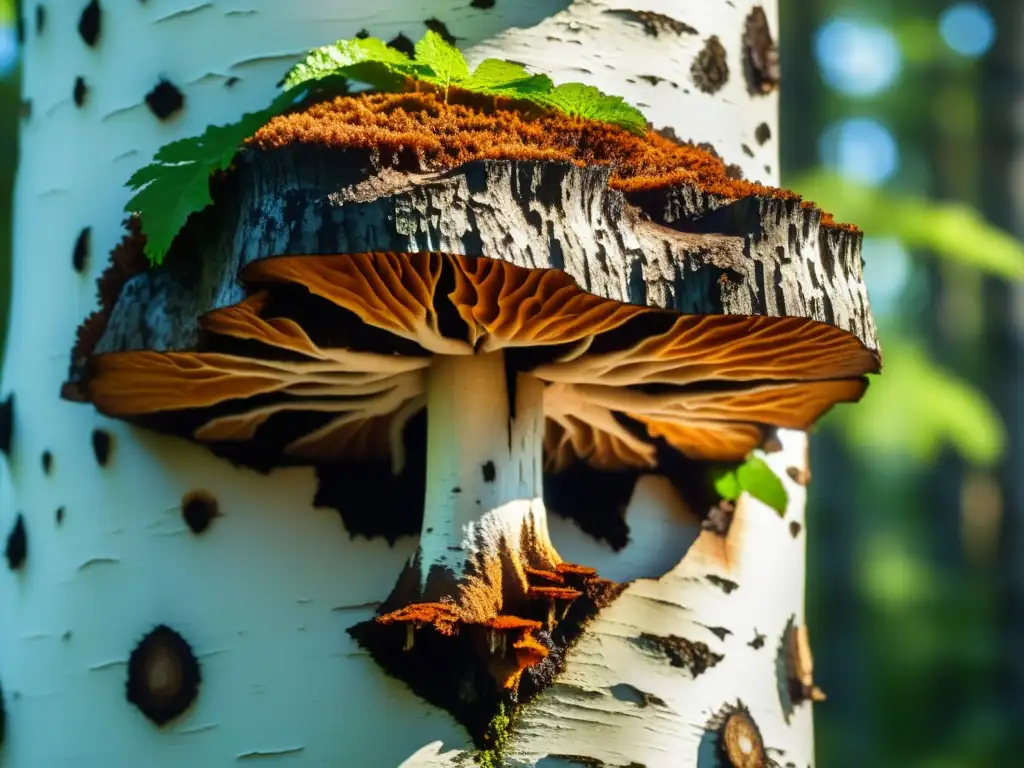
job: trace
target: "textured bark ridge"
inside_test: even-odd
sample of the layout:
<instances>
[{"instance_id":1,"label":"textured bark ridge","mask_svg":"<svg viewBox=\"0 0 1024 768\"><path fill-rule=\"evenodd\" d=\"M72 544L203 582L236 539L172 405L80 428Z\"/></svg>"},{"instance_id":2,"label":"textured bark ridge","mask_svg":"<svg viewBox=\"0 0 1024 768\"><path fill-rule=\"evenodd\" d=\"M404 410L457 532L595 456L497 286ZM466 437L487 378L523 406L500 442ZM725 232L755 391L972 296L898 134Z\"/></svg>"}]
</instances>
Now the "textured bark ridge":
<instances>
[{"instance_id":1,"label":"textured bark ridge","mask_svg":"<svg viewBox=\"0 0 1024 768\"><path fill-rule=\"evenodd\" d=\"M793 200L758 197L729 202L689 185L626 194L607 188L611 169L535 161L481 160L441 174L411 174L380 168L371 152L295 146L271 152L247 151L238 162L238 171L220 188L215 208L189 223L163 267L136 276L124 286L96 352L138 349L180 349L196 346L199 315L240 301L245 294L235 279L241 267L266 255L429 250L497 258L525 268L562 268L585 290L602 298L690 313L806 317L835 325L859 337L870 349L879 346L862 278L859 232L821 225L821 212Z\"/></svg>"}]
</instances>

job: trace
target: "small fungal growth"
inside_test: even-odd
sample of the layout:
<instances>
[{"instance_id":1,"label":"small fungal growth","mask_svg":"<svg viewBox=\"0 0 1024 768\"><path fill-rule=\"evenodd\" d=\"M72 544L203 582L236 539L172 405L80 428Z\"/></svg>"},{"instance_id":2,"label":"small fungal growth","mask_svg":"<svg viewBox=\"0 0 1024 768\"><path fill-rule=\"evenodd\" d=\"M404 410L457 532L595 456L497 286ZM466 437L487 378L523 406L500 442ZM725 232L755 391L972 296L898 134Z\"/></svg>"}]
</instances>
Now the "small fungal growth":
<instances>
[{"instance_id":1,"label":"small fungal growth","mask_svg":"<svg viewBox=\"0 0 1024 768\"><path fill-rule=\"evenodd\" d=\"M98 0L91 0L83 9L81 13L78 25L78 31L84 42L90 47L95 47L100 37L102 12Z\"/></svg>"},{"instance_id":2,"label":"small fungal growth","mask_svg":"<svg viewBox=\"0 0 1024 768\"><path fill-rule=\"evenodd\" d=\"M181 505L182 516L186 524L192 532L198 535L204 532L218 514L218 503L215 497L205 490L192 490L183 497Z\"/></svg>"},{"instance_id":3,"label":"small fungal growth","mask_svg":"<svg viewBox=\"0 0 1024 768\"><path fill-rule=\"evenodd\" d=\"M83 273L87 266L89 260L91 237L91 227L85 227L81 231L76 239L72 254L73 267L77 273Z\"/></svg>"},{"instance_id":4,"label":"small fungal growth","mask_svg":"<svg viewBox=\"0 0 1024 768\"><path fill-rule=\"evenodd\" d=\"M105 467L109 460L112 442L112 436L107 432L96 428L92 433L92 445L95 458L97 462L101 467Z\"/></svg>"},{"instance_id":5,"label":"small fungal growth","mask_svg":"<svg viewBox=\"0 0 1024 768\"><path fill-rule=\"evenodd\" d=\"M17 571L23 567L27 556L27 533L23 515L18 513L13 526L8 535L5 548L5 556L10 570Z\"/></svg>"},{"instance_id":6,"label":"small fungal growth","mask_svg":"<svg viewBox=\"0 0 1024 768\"><path fill-rule=\"evenodd\" d=\"M73 91L73 100L76 106L80 108L83 107L88 95L89 90L87 84L82 76L78 76L75 80Z\"/></svg>"},{"instance_id":7,"label":"small fungal growth","mask_svg":"<svg viewBox=\"0 0 1024 768\"><path fill-rule=\"evenodd\" d=\"M183 713L197 697L201 681L200 667L196 658L187 642L175 631L164 625L159 625L143 638L129 656L126 689L127 700L134 705L148 718L158 726L162 726Z\"/></svg>"},{"instance_id":8,"label":"small fungal growth","mask_svg":"<svg viewBox=\"0 0 1024 768\"><path fill-rule=\"evenodd\" d=\"M696 86L702 91L709 94L715 93L727 83L729 75L726 50L717 36L711 36L706 41L704 46L695 58L691 66L691 76Z\"/></svg>"},{"instance_id":9,"label":"small fungal growth","mask_svg":"<svg viewBox=\"0 0 1024 768\"><path fill-rule=\"evenodd\" d=\"M184 105L185 97L177 87L166 79L161 79L158 83L145 97L146 104L154 115L162 121L166 121L182 109Z\"/></svg>"},{"instance_id":10,"label":"small fungal growth","mask_svg":"<svg viewBox=\"0 0 1024 768\"><path fill-rule=\"evenodd\" d=\"M0 405L0 449L5 455L10 456L13 431L14 409L14 394L10 393L7 397Z\"/></svg>"},{"instance_id":11,"label":"small fungal growth","mask_svg":"<svg viewBox=\"0 0 1024 768\"><path fill-rule=\"evenodd\" d=\"M743 51L744 69L748 90L753 95L766 95L777 89L780 79L779 53L769 28L767 17L762 6L755 6L747 17L743 37Z\"/></svg>"}]
</instances>

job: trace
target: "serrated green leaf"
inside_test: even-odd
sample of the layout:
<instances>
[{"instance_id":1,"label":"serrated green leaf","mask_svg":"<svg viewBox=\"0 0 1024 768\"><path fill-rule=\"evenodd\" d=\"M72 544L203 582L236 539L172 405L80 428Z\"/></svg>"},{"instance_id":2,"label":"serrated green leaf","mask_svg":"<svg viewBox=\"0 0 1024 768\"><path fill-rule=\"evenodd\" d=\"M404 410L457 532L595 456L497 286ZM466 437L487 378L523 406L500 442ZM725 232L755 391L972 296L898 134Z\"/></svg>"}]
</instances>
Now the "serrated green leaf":
<instances>
[{"instance_id":1,"label":"serrated green leaf","mask_svg":"<svg viewBox=\"0 0 1024 768\"><path fill-rule=\"evenodd\" d=\"M558 109L568 115L597 120L614 124L641 135L646 129L647 122L642 113L624 101L621 97L606 95L595 87L579 83L567 83L558 86L548 93L539 98L539 102Z\"/></svg>"},{"instance_id":2,"label":"serrated green leaf","mask_svg":"<svg viewBox=\"0 0 1024 768\"><path fill-rule=\"evenodd\" d=\"M421 77L429 73L405 54L376 38L343 40L312 50L303 61L293 67L286 75L281 85L287 90L308 82L341 75L362 82L382 90L400 90L408 77Z\"/></svg>"},{"instance_id":3,"label":"serrated green leaf","mask_svg":"<svg viewBox=\"0 0 1024 768\"><path fill-rule=\"evenodd\" d=\"M762 458L752 456L741 464L733 468L719 468L713 472L712 479L715 490L724 499L731 501L737 500L741 494L745 492L775 510L780 516L784 515L788 502L788 495L780 479Z\"/></svg>"},{"instance_id":4,"label":"serrated green leaf","mask_svg":"<svg viewBox=\"0 0 1024 768\"><path fill-rule=\"evenodd\" d=\"M480 93L505 96L520 99L534 99L551 91L554 86L549 76L531 74L521 65L498 59L484 59L467 79L459 84L461 88Z\"/></svg>"},{"instance_id":5,"label":"serrated green leaf","mask_svg":"<svg viewBox=\"0 0 1024 768\"><path fill-rule=\"evenodd\" d=\"M136 193L125 206L126 212L139 214L146 239L145 253L151 265L159 265L175 237L191 214L202 210L212 203L209 188L210 177L214 172L228 168L244 140L268 121L291 105L297 96L296 92L286 92L278 97L267 109L243 115L237 123L219 126L209 126L201 136L176 141L162 147L149 165L142 167L132 175L127 184Z\"/></svg>"},{"instance_id":6,"label":"serrated green leaf","mask_svg":"<svg viewBox=\"0 0 1024 768\"><path fill-rule=\"evenodd\" d=\"M432 30L428 30L422 39L416 43L415 48L416 63L432 70L422 78L446 89L469 77L469 69L465 59L460 51L449 43L439 34Z\"/></svg>"}]
</instances>

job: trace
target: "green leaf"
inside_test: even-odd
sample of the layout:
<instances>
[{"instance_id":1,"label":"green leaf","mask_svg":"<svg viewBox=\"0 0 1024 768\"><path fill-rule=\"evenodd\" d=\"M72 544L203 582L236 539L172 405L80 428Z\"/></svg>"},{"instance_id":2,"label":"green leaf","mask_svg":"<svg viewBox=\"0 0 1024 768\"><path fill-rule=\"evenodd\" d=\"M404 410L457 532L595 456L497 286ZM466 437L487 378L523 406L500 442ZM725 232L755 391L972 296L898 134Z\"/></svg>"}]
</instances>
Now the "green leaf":
<instances>
[{"instance_id":1,"label":"green leaf","mask_svg":"<svg viewBox=\"0 0 1024 768\"><path fill-rule=\"evenodd\" d=\"M286 90L308 82L330 77L343 76L366 83L377 89L388 91L401 90L407 77L420 77L429 73L403 53L376 38L340 40L330 45L319 47L309 52L304 60L292 68L285 76L282 85Z\"/></svg>"},{"instance_id":2,"label":"green leaf","mask_svg":"<svg viewBox=\"0 0 1024 768\"><path fill-rule=\"evenodd\" d=\"M267 109L243 115L237 123L220 126L209 126L201 136L178 140L162 147L149 165L142 167L133 174L126 184L136 193L126 204L125 211L140 214L142 228L147 238L145 252L151 265L159 265L175 237L192 213L200 211L212 203L209 188L210 177L214 172L228 168L244 140L265 124L271 118L287 109L297 97L295 92L286 92L278 97Z\"/></svg>"},{"instance_id":3,"label":"green leaf","mask_svg":"<svg viewBox=\"0 0 1024 768\"><path fill-rule=\"evenodd\" d=\"M568 115L608 122L641 134L646 131L647 122L642 113L624 101L621 97L606 95L595 87L579 83L567 83L558 86L537 100L541 103L556 108Z\"/></svg>"},{"instance_id":4,"label":"green leaf","mask_svg":"<svg viewBox=\"0 0 1024 768\"><path fill-rule=\"evenodd\" d=\"M459 87L471 91L488 94L507 96L511 98L532 99L547 93L553 89L553 83L547 75L532 75L521 65L506 61L492 58L483 60L466 80L459 83Z\"/></svg>"},{"instance_id":5,"label":"green leaf","mask_svg":"<svg viewBox=\"0 0 1024 768\"><path fill-rule=\"evenodd\" d=\"M1006 429L998 412L986 396L969 383L934 363L917 342L891 333L883 337L885 372L873 380L865 395L855 408L838 408L823 421L823 425L840 428L849 443L863 453L885 463L904 456L920 464L932 463L947 444L970 463L982 467L994 465L1004 454L1007 441Z\"/></svg>"},{"instance_id":6,"label":"green leaf","mask_svg":"<svg viewBox=\"0 0 1024 768\"><path fill-rule=\"evenodd\" d=\"M788 501L788 495L780 479L762 458L752 456L738 466L731 468L719 468L713 472L712 479L715 490L724 499L735 502L744 491L776 511L780 516L784 515Z\"/></svg>"},{"instance_id":7,"label":"green leaf","mask_svg":"<svg viewBox=\"0 0 1024 768\"><path fill-rule=\"evenodd\" d=\"M446 89L469 77L469 69L465 59L460 51L449 43L439 34L432 30L428 30L423 38L416 43L415 48L416 63L430 68L432 74L423 78Z\"/></svg>"},{"instance_id":8,"label":"green leaf","mask_svg":"<svg viewBox=\"0 0 1024 768\"><path fill-rule=\"evenodd\" d=\"M984 273L1012 280L1024 280L1024 244L1005 231L987 222L979 212L967 205L956 203L942 203L857 183L834 174L815 173L795 180L790 187L835 214L838 220L854 222L870 236L894 237L907 247L925 249L939 258L975 269Z\"/></svg>"}]
</instances>

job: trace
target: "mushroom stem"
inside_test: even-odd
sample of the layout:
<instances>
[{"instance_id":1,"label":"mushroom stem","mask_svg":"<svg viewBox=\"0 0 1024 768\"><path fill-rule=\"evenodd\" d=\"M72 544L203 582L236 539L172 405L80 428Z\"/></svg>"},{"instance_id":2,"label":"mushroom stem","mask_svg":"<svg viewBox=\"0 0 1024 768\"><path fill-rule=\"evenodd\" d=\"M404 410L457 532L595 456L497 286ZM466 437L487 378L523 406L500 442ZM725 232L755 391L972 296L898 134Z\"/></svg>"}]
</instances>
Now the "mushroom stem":
<instances>
[{"instance_id":1,"label":"mushroom stem","mask_svg":"<svg viewBox=\"0 0 1024 768\"><path fill-rule=\"evenodd\" d=\"M551 568L560 561L549 540L542 495L543 397L544 383L530 375L518 374L511 388L502 351L470 355L436 357L427 375L427 472L424 516L419 555L420 590L423 595L438 592L427 584L440 577L443 593L485 618L510 598L522 598L526 588L525 567ZM452 594L453 581L462 585L471 576L473 596ZM509 406L514 397L514 416Z\"/></svg>"}]
</instances>

